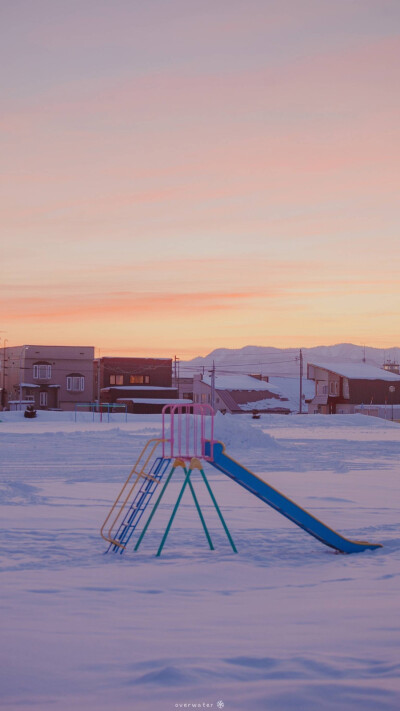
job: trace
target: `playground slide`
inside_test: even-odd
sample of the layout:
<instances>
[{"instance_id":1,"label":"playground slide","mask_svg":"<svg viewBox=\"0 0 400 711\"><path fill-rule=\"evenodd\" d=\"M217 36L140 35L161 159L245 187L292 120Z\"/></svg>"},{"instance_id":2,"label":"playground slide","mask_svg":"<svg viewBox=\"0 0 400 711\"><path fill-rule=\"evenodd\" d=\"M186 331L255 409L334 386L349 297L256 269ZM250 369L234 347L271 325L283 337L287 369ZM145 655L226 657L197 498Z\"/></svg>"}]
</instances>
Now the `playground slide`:
<instances>
[{"instance_id":1,"label":"playground slide","mask_svg":"<svg viewBox=\"0 0 400 711\"><path fill-rule=\"evenodd\" d=\"M226 454L224 445L217 441L213 446L213 459L210 463L215 467L300 527L326 545L343 553L350 553L361 552L368 549L374 549L383 547L379 544L375 544L359 541L353 541L345 538L324 524L260 478L231 458ZM206 454L210 455L210 443L206 441Z\"/></svg>"}]
</instances>

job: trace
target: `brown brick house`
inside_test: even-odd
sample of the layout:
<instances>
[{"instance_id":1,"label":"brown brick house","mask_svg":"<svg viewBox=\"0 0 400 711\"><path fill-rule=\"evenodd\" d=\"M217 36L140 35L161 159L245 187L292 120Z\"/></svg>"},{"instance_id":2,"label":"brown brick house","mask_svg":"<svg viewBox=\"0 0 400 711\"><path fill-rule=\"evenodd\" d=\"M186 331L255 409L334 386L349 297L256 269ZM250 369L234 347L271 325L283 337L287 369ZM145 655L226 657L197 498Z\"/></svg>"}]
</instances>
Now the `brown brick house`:
<instances>
[{"instance_id":1,"label":"brown brick house","mask_svg":"<svg viewBox=\"0 0 400 711\"><path fill-rule=\"evenodd\" d=\"M127 404L128 412L135 413L156 413L161 412L164 405L170 402L179 402L178 395L178 389L172 385L172 359L115 357L103 357L95 360L94 375L94 390L97 398L100 402Z\"/></svg>"}]
</instances>

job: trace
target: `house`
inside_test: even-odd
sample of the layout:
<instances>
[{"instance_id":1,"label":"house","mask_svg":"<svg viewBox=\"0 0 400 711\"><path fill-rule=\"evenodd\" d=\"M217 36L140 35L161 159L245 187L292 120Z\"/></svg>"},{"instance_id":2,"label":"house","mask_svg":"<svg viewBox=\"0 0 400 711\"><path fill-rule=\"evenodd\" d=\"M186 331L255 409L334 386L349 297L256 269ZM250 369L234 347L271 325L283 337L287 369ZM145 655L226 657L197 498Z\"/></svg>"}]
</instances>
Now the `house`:
<instances>
[{"instance_id":1,"label":"house","mask_svg":"<svg viewBox=\"0 0 400 711\"><path fill-rule=\"evenodd\" d=\"M173 386L178 388L178 396L180 399L184 399L191 402L193 401L193 377L177 376L178 377L173 377L172 382Z\"/></svg>"},{"instance_id":2,"label":"house","mask_svg":"<svg viewBox=\"0 0 400 711\"><path fill-rule=\"evenodd\" d=\"M93 398L93 369L94 347L88 346L62 346L24 345L24 346L2 348L1 356L2 362L2 403L5 408L13 410L25 409L26 405L33 405L37 409L50 409L73 410L78 403L90 402Z\"/></svg>"},{"instance_id":3,"label":"house","mask_svg":"<svg viewBox=\"0 0 400 711\"><path fill-rule=\"evenodd\" d=\"M315 381L315 393L308 406L310 414L338 414L353 413L359 411L361 405L390 405L400 404L400 375L393 372L363 363L309 363L307 374L309 379Z\"/></svg>"},{"instance_id":4,"label":"house","mask_svg":"<svg viewBox=\"0 0 400 711\"><path fill-rule=\"evenodd\" d=\"M164 405L172 402L176 404L182 402L186 403L189 401L178 398L178 388L172 385L172 359L123 357L103 357L95 360L94 375L94 388L97 400L101 402L126 405L129 413L160 413Z\"/></svg>"},{"instance_id":5,"label":"house","mask_svg":"<svg viewBox=\"0 0 400 711\"><path fill-rule=\"evenodd\" d=\"M214 410L235 414L255 411L262 412L288 414L291 410L288 399L282 395L280 389L257 377L237 374L229 375L221 375L217 373L215 377L215 387ZM211 375L195 375L193 379L193 399L195 403L205 403L212 404L212 388Z\"/></svg>"}]
</instances>

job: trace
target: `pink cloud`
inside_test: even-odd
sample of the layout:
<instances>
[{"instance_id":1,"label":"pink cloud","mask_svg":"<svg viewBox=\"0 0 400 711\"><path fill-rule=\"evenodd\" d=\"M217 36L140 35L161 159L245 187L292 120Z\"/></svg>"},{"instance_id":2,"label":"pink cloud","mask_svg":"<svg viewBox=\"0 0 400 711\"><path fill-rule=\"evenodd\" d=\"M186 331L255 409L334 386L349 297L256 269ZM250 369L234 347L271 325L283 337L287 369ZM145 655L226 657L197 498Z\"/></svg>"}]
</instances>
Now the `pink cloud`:
<instances>
[{"instance_id":1,"label":"pink cloud","mask_svg":"<svg viewBox=\"0 0 400 711\"><path fill-rule=\"evenodd\" d=\"M134 314L140 317L147 314L156 318L163 314L168 315L204 313L241 308L250 300L266 296L266 294L209 292L197 293L154 293L135 295L128 292L113 293L105 297L100 295L72 297L67 298L42 296L17 297L4 304L4 316L13 320L17 319L25 321L37 320L49 322L65 319L74 319L81 321L95 317L107 319L116 316L123 319Z\"/></svg>"}]
</instances>

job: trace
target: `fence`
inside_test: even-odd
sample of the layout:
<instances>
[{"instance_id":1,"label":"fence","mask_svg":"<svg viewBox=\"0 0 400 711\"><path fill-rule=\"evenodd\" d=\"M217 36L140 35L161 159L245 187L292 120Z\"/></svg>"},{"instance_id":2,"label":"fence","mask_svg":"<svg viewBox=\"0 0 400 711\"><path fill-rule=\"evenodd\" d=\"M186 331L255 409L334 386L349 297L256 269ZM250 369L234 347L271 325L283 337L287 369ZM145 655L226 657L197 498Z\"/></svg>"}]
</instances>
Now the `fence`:
<instances>
[{"instance_id":1,"label":"fence","mask_svg":"<svg viewBox=\"0 0 400 711\"><path fill-rule=\"evenodd\" d=\"M78 410L85 408L92 414L92 421L95 421L95 415L99 415L99 421L102 422L105 417L103 416L107 415L107 422L110 423L110 415L115 409L119 409L124 411L125 415L125 422L127 422L127 405L119 403L103 403L94 402L90 403L75 403L75 415L74 420L77 421Z\"/></svg>"}]
</instances>

